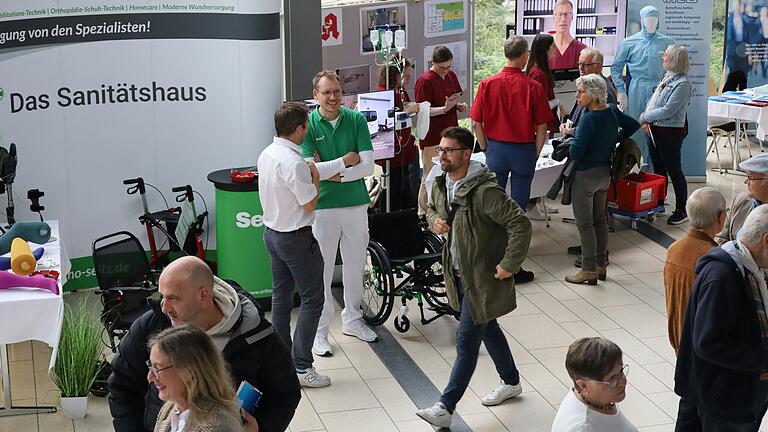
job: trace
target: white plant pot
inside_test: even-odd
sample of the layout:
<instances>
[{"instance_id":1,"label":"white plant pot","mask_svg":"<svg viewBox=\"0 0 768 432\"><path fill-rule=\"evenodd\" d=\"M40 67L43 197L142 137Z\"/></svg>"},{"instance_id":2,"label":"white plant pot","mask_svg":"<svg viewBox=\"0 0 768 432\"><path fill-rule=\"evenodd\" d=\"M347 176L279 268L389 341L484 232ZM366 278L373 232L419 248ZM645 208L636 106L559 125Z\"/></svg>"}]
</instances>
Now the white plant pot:
<instances>
[{"instance_id":1,"label":"white plant pot","mask_svg":"<svg viewBox=\"0 0 768 432\"><path fill-rule=\"evenodd\" d=\"M82 397L61 397L61 402L62 412L65 417L72 419L82 419L86 416L88 396L84 396Z\"/></svg>"}]
</instances>

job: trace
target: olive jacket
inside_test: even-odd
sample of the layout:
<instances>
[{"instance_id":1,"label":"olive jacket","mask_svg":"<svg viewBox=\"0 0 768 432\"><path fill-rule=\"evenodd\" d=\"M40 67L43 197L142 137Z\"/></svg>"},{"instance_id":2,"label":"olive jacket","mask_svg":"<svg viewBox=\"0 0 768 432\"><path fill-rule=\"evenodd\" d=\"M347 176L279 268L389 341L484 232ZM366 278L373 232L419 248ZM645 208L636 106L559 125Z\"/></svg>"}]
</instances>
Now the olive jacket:
<instances>
[{"instance_id":1,"label":"olive jacket","mask_svg":"<svg viewBox=\"0 0 768 432\"><path fill-rule=\"evenodd\" d=\"M442 258L448 300L453 310L461 310L454 274L451 244L455 241L464 295L468 301L474 324L479 325L509 313L516 308L516 295L513 276L503 280L496 280L495 275L497 265L514 274L518 271L528 252L532 234L531 223L519 207L498 184L495 176L485 165L480 165L481 173L458 185L452 203L447 202L446 174L437 177L433 185L427 216L430 228L438 218L450 220L451 207L456 207Z\"/></svg>"}]
</instances>

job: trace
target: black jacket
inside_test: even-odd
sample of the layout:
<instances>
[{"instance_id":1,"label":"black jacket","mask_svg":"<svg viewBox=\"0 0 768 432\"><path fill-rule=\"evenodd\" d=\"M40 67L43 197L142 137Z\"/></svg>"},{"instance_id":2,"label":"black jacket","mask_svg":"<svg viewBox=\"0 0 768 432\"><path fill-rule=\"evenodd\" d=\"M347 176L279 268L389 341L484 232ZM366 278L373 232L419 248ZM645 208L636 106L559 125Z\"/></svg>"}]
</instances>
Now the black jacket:
<instances>
[{"instance_id":1,"label":"black jacket","mask_svg":"<svg viewBox=\"0 0 768 432\"><path fill-rule=\"evenodd\" d=\"M289 350L265 318L263 312L256 306L253 297L233 284L238 293L242 309L241 318L231 330L232 336L222 353L229 366L236 388L243 379L258 388L263 394L260 404L255 413L261 432L282 432L287 429L301 397L300 387ZM145 363L149 358L147 342L152 335L171 326L169 319L161 312L159 301L154 300L152 309L137 319L121 342L118 355L112 361L113 371L108 380L110 409L115 432L137 432L152 431L163 402L159 399L156 387L147 383L148 370Z\"/></svg>"},{"instance_id":2,"label":"black jacket","mask_svg":"<svg viewBox=\"0 0 768 432\"><path fill-rule=\"evenodd\" d=\"M682 332L675 374L675 393L696 402L700 408L724 421L740 422L751 421L766 403L764 390L766 382L759 380L761 370L768 370L768 352L762 342L762 337L752 291L740 269L741 265L724 249L714 248L699 259L696 266L697 275L690 298Z\"/></svg>"}]
</instances>

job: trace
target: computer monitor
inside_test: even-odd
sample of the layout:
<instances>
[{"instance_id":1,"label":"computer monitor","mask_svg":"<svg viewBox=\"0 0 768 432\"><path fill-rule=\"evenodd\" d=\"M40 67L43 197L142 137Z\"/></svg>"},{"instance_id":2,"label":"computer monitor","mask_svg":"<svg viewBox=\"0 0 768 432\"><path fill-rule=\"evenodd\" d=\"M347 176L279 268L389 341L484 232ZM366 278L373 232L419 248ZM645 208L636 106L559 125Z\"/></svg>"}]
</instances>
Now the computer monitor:
<instances>
[{"instance_id":1,"label":"computer monitor","mask_svg":"<svg viewBox=\"0 0 768 432\"><path fill-rule=\"evenodd\" d=\"M345 95L342 102L345 107L356 110L362 113L367 121L369 134L372 142L375 160L382 160L394 157L395 149L395 123L394 90L363 93L352 95ZM304 100L310 112L319 106L318 101L314 99Z\"/></svg>"}]
</instances>

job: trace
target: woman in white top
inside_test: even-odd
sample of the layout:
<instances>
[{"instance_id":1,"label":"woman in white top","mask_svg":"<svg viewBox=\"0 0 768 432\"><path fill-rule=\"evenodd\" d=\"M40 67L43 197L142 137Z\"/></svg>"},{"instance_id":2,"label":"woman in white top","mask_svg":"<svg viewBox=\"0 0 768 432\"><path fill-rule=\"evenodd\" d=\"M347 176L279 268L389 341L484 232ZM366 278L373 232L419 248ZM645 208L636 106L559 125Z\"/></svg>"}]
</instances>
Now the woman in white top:
<instances>
[{"instance_id":1,"label":"woman in white top","mask_svg":"<svg viewBox=\"0 0 768 432\"><path fill-rule=\"evenodd\" d=\"M566 358L566 368L574 384L561 403L552 426L551 432L577 432L581 431L598 432L638 432L637 428L633 426L619 410L617 403L624 400L627 381L626 377L628 366L623 364L622 351L616 344L604 337L581 338L570 345Z\"/></svg>"}]
</instances>

